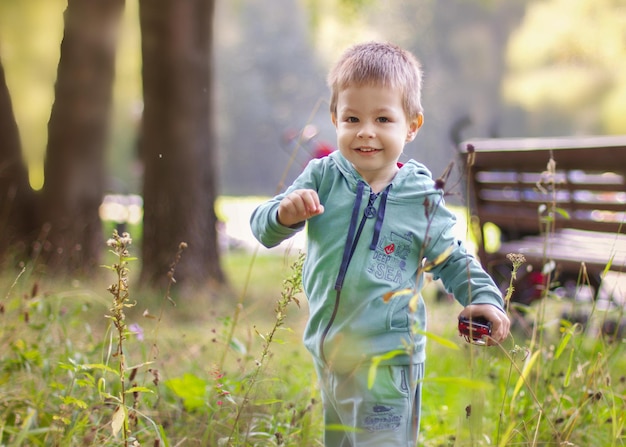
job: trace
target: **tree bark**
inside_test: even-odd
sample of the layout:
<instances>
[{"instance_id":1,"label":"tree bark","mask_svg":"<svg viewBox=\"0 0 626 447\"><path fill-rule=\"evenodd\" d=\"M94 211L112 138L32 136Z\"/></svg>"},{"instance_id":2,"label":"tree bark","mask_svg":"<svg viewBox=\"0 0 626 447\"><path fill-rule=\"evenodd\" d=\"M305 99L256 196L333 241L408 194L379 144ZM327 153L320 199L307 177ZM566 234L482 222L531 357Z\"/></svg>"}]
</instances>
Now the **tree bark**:
<instances>
[{"instance_id":1,"label":"tree bark","mask_svg":"<svg viewBox=\"0 0 626 447\"><path fill-rule=\"evenodd\" d=\"M65 15L65 26L55 88L55 98L48 126L49 136L44 169L45 178L42 193L42 220L47 233L43 246L42 256L49 269L54 272L81 273L90 274L98 264L104 245L99 209L104 193L104 156L109 126L115 68L115 57L118 26L124 9L124 0L69 0Z\"/></svg>"},{"instance_id":2,"label":"tree bark","mask_svg":"<svg viewBox=\"0 0 626 447\"><path fill-rule=\"evenodd\" d=\"M35 195L29 183L27 167L22 156L18 127L14 116L10 94L6 82L3 65L0 61L0 204L0 260L4 260L8 254L14 254L18 259L23 258L27 254L30 244L29 239L36 231L35 219L33 215Z\"/></svg>"},{"instance_id":3,"label":"tree bark","mask_svg":"<svg viewBox=\"0 0 626 447\"><path fill-rule=\"evenodd\" d=\"M144 107L140 151L145 170L143 188L144 210L141 281L147 285L162 285L168 282L167 274L181 242L185 242L188 246L176 268L176 279L190 286L206 285L208 281L223 282L224 276L220 266L216 226L217 220L214 208L217 190L214 130L212 120L212 45L214 0L139 0L142 41Z\"/></svg>"}]
</instances>

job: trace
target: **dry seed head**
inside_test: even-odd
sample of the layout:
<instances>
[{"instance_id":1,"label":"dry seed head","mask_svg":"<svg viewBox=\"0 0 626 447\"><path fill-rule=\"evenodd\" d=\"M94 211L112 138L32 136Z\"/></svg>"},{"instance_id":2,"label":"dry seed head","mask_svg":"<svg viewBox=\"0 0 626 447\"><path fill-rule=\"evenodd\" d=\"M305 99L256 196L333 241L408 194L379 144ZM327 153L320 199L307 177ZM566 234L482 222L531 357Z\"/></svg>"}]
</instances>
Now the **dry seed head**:
<instances>
[{"instance_id":1,"label":"dry seed head","mask_svg":"<svg viewBox=\"0 0 626 447\"><path fill-rule=\"evenodd\" d=\"M517 253L510 253L506 255L506 256L509 261L511 261L514 267L517 268L522 264L527 261L526 260L523 254Z\"/></svg>"}]
</instances>

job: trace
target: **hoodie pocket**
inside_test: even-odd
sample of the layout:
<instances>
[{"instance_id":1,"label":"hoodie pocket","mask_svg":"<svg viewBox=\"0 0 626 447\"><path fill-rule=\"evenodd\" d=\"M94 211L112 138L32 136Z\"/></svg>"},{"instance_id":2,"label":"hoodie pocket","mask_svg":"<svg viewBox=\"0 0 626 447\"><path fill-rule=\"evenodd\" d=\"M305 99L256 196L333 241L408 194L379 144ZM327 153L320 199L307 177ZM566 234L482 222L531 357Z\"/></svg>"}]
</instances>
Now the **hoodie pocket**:
<instances>
[{"instance_id":1,"label":"hoodie pocket","mask_svg":"<svg viewBox=\"0 0 626 447\"><path fill-rule=\"evenodd\" d=\"M399 297L391 302L392 305L388 311L387 324L387 330L407 330L409 327L410 316L409 315L409 305L410 297Z\"/></svg>"}]
</instances>

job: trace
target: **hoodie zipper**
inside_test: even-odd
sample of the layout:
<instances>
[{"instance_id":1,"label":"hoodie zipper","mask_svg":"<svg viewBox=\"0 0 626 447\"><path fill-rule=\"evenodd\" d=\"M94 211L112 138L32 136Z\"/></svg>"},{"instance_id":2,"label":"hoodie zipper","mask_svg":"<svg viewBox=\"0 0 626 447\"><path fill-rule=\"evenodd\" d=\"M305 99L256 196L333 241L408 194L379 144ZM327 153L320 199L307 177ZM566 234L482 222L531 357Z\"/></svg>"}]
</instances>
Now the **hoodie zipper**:
<instances>
[{"instance_id":1,"label":"hoodie zipper","mask_svg":"<svg viewBox=\"0 0 626 447\"><path fill-rule=\"evenodd\" d=\"M337 314L339 306L343 284L348 267L354 253L361 234L367 219L377 217L375 225L374 232L370 246L370 250L375 250L378 243L384 217L388 192L392 188L390 183L382 193L382 198L377 212L374 203L380 194L370 192L368 203L364 211L357 229L357 222L365 186L365 182L359 180L349 228L341 264L334 288L336 291L336 295L332 314L327 324L322 333L320 340L320 352L323 363L327 364L327 360L324 352L324 342L333 324Z\"/></svg>"}]
</instances>

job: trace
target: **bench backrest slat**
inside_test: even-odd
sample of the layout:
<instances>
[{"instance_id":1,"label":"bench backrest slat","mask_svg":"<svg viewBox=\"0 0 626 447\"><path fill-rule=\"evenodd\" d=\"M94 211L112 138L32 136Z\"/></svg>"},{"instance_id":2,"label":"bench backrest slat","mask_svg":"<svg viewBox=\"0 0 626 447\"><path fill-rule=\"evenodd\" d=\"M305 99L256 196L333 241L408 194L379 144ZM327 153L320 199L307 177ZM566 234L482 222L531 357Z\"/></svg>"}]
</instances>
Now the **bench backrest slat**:
<instances>
[{"instance_id":1,"label":"bench backrest slat","mask_svg":"<svg viewBox=\"0 0 626 447\"><path fill-rule=\"evenodd\" d=\"M537 234L541 232L540 213L545 219L546 213L540 211L557 208L553 216L555 228L570 228L593 231L626 233L626 136L606 136L601 137L522 139L497 139L475 140L464 142L460 148L468 165L469 180L468 203L473 214L483 224L490 222L499 226L508 238L516 238L530 234ZM468 151L468 143L473 146L473 151Z\"/></svg>"}]
</instances>

